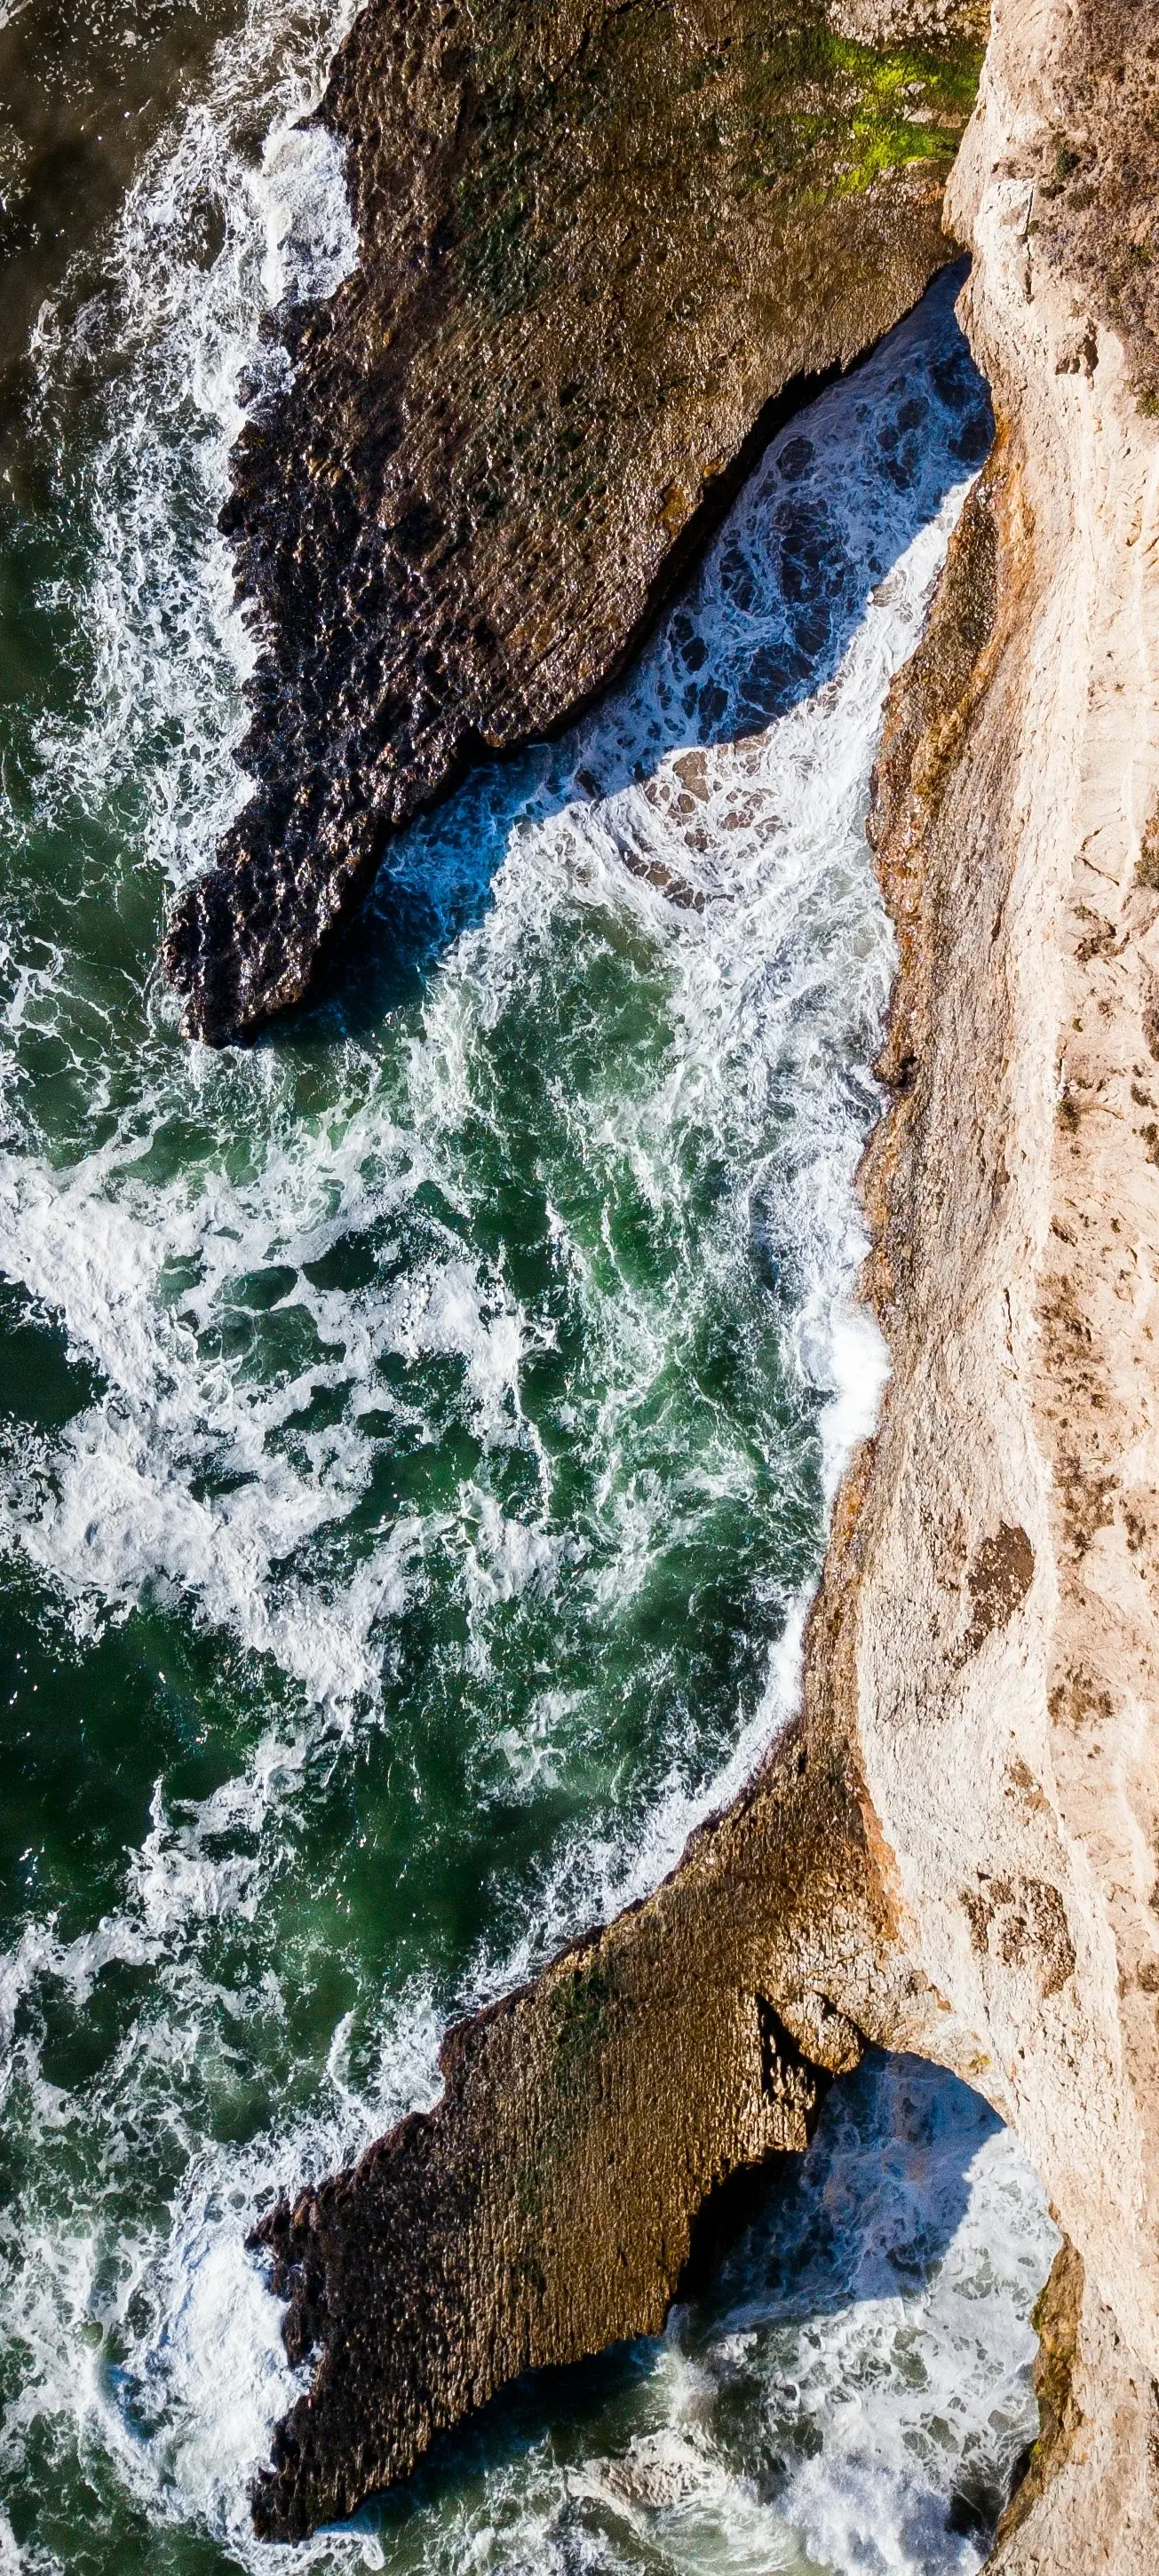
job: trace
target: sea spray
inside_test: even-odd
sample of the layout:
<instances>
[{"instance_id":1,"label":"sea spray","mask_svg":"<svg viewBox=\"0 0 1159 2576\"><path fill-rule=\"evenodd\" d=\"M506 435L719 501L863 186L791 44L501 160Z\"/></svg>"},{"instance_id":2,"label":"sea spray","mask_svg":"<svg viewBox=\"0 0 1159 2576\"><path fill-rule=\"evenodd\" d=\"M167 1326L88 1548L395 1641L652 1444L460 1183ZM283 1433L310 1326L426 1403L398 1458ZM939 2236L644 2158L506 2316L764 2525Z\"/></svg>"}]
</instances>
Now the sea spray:
<instances>
[{"instance_id":1,"label":"sea spray","mask_svg":"<svg viewBox=\"0 0 1159 2576\"><path fill-rule=\"evenodd\" d=\"M71 653L71 676L30 694L13 756L3 1251L14 1367L5 1440L14 1753L23 1786L7 1881L4 2311L13 2364L0 2457L13 2529L31 2564L251 2562L245 2486L289 2389L276 2311L242 2243L255 2208L433 2096L445 2019L525 1973L570 1932L655 1883L704 1809L734 1789L792 1703L826 1509L851 1442L871 1425L882 1357L851 1293L863 1241L851 1194L892 950L862 841L866 783L888 677L911 647L989 417L942 287L865 368L780 436L630 680L566 741L476 776L397 844L346 967L311 1013L245 1056L184 1049L152 969L168 890L201 864L245 787L231 764L250 649L213 521L263 303L293 280L324 290L355 257L331 147L292 122L317 88L336 23L253 10L125 204L102 293L73 331L42 321L40 419L56 450L57 516L38 538L39 599ZM981 2546L951 2524L959 2459L1001 2400L1014 2430L991 2443L991 2483L1029 2422L1026 2314L1051 2246L1039 2195L1009 2140L986 2134L955 2231L929 2241L906 2289L908 2332L936 2309L961 2228L1010 2213L1012 2251L978 2287L967 2420L934 2475L935 2370L911 2474L906 2367L878 2340L890 2471L872 2490L849 2448L849 2394L868 2366L853 2326L827 2345L806 2276L799 2323L829 2355L809 2474L763 2485L760 2458L688 2428L732 2369L687 2321L553 2418L520 2419L396 2509L302 2553L315 2566L569 2566L801 2565L802 2546L882 2566L976 2566ZM862 2098L888 2167L902 2076L879 2068ZM873 2236L850 2221L825 2298L841 2301ZM677 2463L668 2501L641 2482L641 2441ZM787 2423L783 2352L749 2406ZM960 2143L977 2113L924 2077ZM78 376L96 357L101 389L77 415ZM954 2302L939 2351L963 2351Z\"/></svg>"}]
</instances>

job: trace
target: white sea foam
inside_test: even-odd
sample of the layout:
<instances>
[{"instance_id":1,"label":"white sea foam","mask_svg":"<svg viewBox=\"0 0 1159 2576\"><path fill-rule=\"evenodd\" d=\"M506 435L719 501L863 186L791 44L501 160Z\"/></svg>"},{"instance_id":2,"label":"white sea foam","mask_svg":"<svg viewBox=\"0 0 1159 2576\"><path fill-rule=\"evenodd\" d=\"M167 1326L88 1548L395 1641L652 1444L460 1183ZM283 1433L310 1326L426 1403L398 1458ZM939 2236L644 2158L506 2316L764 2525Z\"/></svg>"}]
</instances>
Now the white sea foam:
<instances>
[{"instance_id":1,"label":"white sea foam","mask_svg":"<svg viewBox=\"0 0 1159 2576\"><path fill-rule=\"evenodd\" d=\"M849 1282L861 1245L848 1191L863 1121L839 1073L842 1029L871 1026L884 992L889 950L858 842L867 760L889 672L913 640L960 488L904 548L886 604L869 606L828 684L754 738L697 752L693 795L682 785L688 750L664 752L649 777L597 799L514 816L485 919L461 938L434 983L398 1082L376 1082L366 1047L351 1042L324 1121L294 1119L283 1070L268 1053L222 1068L145 1050L143 1089L107 1143L65 1164L24 1152L0 1166L6 1264L104 1374L108 1388L37 1465L44 1507L21 1522L22 1546L86 1620L128 1611L151 1579L163 1580L330 1706L376 1689L376 1630L406 1605L414 1532L398 1524L348 1578L288 1584L272 1571L347 1515L371 1476L375 1450L359 1431L359 1389L371 1400L384 1356L452 1355L465 1361L464 1415L486 1444L533 1440L520 1399L521 1374L553 1330L527 1314L499 1270L451 1240L389 1285L352 1297L317 1288L304 1273L350 1230L399 1215L429 1181L469 1212L473 1184L456 1149L464 1122L487 1115L488 1037L519 979L547 981L556 921L579 908L636 926L665 977L671 1034L661 1063L635 1094L563 1102L578 1160L599 1182L621 1161L644 1200L682 1220L681 1148L716 1129L740 1169L718 1238L700 1245L701 1275L681 1284L687 1313L713 1292L712 1264L736 1265L757 1199L762 1233L787 1249L795 1272L785 1344L802 1383L831 1393L823 1419L824 1483L830 1493L852 1440L869 1428L882 1363L868 1319L849 1305ZM604 1364L605 1511L615 1561L598 1579L629 1587L651 1559L655 1520L674 1500L620 1469L635 1412L674 1354L669 1288L625 1277L593 1287L594 1248L555 1211L553 1252L575 1285ZM221 1325L249 1277L281 1273L300 1358L266 1373L221 1352ZM575 768L641 761L656 730L672 730L661 649L611 715L584 729ZM159 1180L150 1168L149 1140L182 1114L226 1134L234 1117L250 1126L243 1178L199 1167ZM499 1524L491 1510L488 1552L505 1566L499 1589L558 1550L558 1535ZM344 1417L286 1450L285 1427L324 1390L348 1394ZM778 461L775 450L727 541L753 551ZM700 624L711 637L722 596L720 547L702 585ZM726 1424L718 1469L725 1484L745 1472ZM450 817L443 863L453 873L468 833ZM854 482L846 537L871 545ZM207 1467L229 1471L230 1491L205 1496ZM768 1150L770 1119L788 1131Z\"/></svg>"},{"instance_id":2,"label":"white sea foam","mask_svg":"<svg viewBox=\"0 0 1159 2576\"><path fill-rule=\"evenodd\" d=\"M36 335L46 411L73 358L116 338L106 441L81 480L92 543L55 604L82 629L83 713L41 725L41 823L58 857L13 905L4 1024L12 1134L0 1163L3 1269L101 1380L61 1431L31 1430L4 1465L13 1550L81 1641L158 1604L239 1655L262 1721L237 1773L201 1801L156 1790L148 1832L126 1858L118 1902L87 1931L30 1923L0 1970L9 2087L34 2157L71 2134L93 2171L67 2228L34 2189L2 2251L6 2324L36 2358L2 2440L11 2462L36 2416L62 2426L156 2520L194 2520L252 2566L245 2482L294 2386L243 2234L258 2200L352 2155L408 2105L432 2099L446 2011L488 1998L586 1921L648 1890L706 1809L731 1794L795 1703L808 1581L764 1548L751 1615L768 1613L765 1676L713 1720L677 1691L639 1778L611 1741L616 1696L572 1667L585 1623L611 1654L675 1545L704 1549L716 1510L760 1533L770 1463L816 1521L875 1412L883 1354L851 1288L864 1245L851 1194L892 951L862 842L866 782L888 677L913 644L968 473L936 376L953 348L944 295L774 444L683 604L623 688L565 744L479 778L399 843L364 945L381 958L400 893L434 923L425 992L386 1017L371 982L306 1041L216 1060L176 1044L170 1000L150 981L158 888L199 869L245 788L228 761L252 653L213 524L262 303L284 291L328 291L355 256L339 168L325 137L296 130L341 25L333 10L287 18L255 1L192 108L135 187L111 253L109 288L70 335L48 312ZM553 1836L516 1932L483 1924L469 1965L389 1997L370 2033L344 2013L305 2111L243 2145L214 2143L200 2093L243 2046L221 2032L283 2017L278 1958L260 1946L305 1801L367 1731L396 1721L398 1658L442 1582L465 1632L446 1687L461 1694L465 1754L532 1803L603 1762L613 1780ZM871 2463L848 2392L892 2345L897 2307L868 2298L820 2338L822 2448L773 2515L696 2414L733 2365L730 2339L691 2356L674 2336L651 2378L653 2412L611 2468L536 2444L431 2508L404 2561L417 2569L626 2567L623 2515L667 2565L801 2566L801 2538L852 2571L871 2523L890 2567L968 2567L921 2525L896 2372ZM1045 2235L1034 2188L1005 2141L984 2146L949 2256L942 2352L957 2355L973 2424L1026 2361L1022 2261L1041 2264ZM101 1982L140 1975L148 1990L83 2101L45 2073L41 2001L61 1996L82 2022ZM1006 2211L1017 2243L972 2344L951 2290L959 2234ZM541 1188L549 1288L531 1288L491 1215L506 1177ZM104 905L139 923L131 960L77 943L92 863L80 824L104 830ZM294 2556L314 2567L394 2564L396 2534L370 2521ZM723 1317L750 1375L738 1406L690 1356ZM439 1458L449 1426L462 1466L377 1502L382 1460ZM143 2138L176 2176L168 2222L126 2189ZM532 1118L518 1014L559 1036ZM502 1698L515 1618L538 1676L519 1705ZM189 244L206 203L224 217L223 247L207 267ZM536 1375L568 1354L563 1387L545 1404ZM583 1491L574 1513L560 1506L561 1455Z\"/></svg>"},{"instance_id":3,"label":"white sea foam","mask_svg":"<svg viewBox=\"0 0 1159 2576\"><path fill-rule=\"evenodd\" d=\"M986 2527L1037 2424L1028 2371L1036 2345L1029 2312L1058 2241L1039 2186L1014 2142L956 2080L908 2060L879 2060L833 2094L815 2147L798 2180L734 2254L708 2308L673 2311L666 2337L594 2432L557 2417L434 2484L404 2531L370 2507L345 2532L325 2534L293 2554L301 2567L403 2566L415 2570L628 2570L641 2562L685 2576L722 2565L746 2571L835 2569L843 2576L973 2576L986 2550ZM124 2463L135 2490L157 2510L159 2478L171 2511L198 2505L241 2565L257 2569L265 2556L246 2528L242 2490L246 2469L296 2387L272 2330L274 2315L238 2247L246 2158L226 2195L220 2171L166 2250L164 2328L137 2362L137 2405L152 2434ZM110 2419L105 2438L123 2451L125 2427ZM310 2139L322 2159L332 2138Z\"/></svg>"},{"instance_id":4,"label":"white sea foam","mask_svg":"<svg viewBox=\"0 0 1159 2576\"><path fill-rule=\"evenodd\" d=\"M101 292L62 336L51 308L42 309L33 348L43 379L46 428L51 421L54 377L115 339L119 361L133 367L128 399L111 401L111 428L85 484L95 543L81 590L66 579L53 600L62 617L79 610L90 656L85 727L52 720L42 730L44 802L62 812L97 811L112 789L143 768L150 773L151 852L176 879L207 863L218 834L246 791L221 750L243 729L238 684L253 666L254 642L233 605L232 570L214 521L227 488L227 451L242 424L238 375L258 362L256 326L265 305L331 291L356 263L357 250L338 147L324 129L299 122L318 99L328 61L355 12L352 0L316 0L304 9L249 0L241 25L214 50L206 93L160 141L135 179L111 243ZM222 247L207 265L196 253L196 231L211 212L223 225ZM263 361L267 376L286 363L274 350ZM255 124L265 135L256 159L251 140ZM168 756L155 759L159 734Z\"/></svg>"},{"instance_id":5,"label":"white sea foam","mask_svg":"<svg viewBox=\"0 0 1159 2576\"><path fill-rule=\"evenodd\" d=\"M986 2548L985 2524L1037 2422L1026 2379L1036 2344L1028 2311L1059 2240L1034 2177L1010 2136L952 2079L910 2060L879 2061L833 2095L814 2149L796 2184L730 2260L709 2312L673 2311L655 2391L660 2424L634 2436L619 2455L586 2468L571 2484L648 2537L661 2565L685 2568L723 2561L744 2568L823 2566L865 2576L975 2570Z\"/></svg>"}]
</instances>

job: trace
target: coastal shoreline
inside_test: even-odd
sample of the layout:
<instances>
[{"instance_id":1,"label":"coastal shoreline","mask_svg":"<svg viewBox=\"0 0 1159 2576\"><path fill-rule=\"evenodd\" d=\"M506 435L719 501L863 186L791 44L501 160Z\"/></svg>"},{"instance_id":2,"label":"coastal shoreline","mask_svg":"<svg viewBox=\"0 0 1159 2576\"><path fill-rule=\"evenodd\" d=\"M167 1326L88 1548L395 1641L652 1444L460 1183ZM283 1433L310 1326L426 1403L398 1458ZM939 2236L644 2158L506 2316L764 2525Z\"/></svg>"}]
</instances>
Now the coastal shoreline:
<instances>
[{"instance_id":1,"label":"coastal shoreline","mask_svg":"<svg viewBox=\"0 0 1159 2576\"><path fill-rule=\"evenodd\" d=\"M288 2417L256 2495L259 2528L290 2538L412 2464L432 2436L516 2371L657 2327L680 2277L698 2207L735 2175L807 2143L827 2078L855 2062L866 2040L934 2058L981 2091L1027 2146L1068 2238L1041 2311L1043 2442L995 2544L1002 2576L1085 2566L1093 2527L1113 2576L1144 2575L1156 2511L1155 2382L1159 2369L1157 1933L1152 1897L1159 1810L1152 1589L1159 1567L1159 1461L1149 1246L1159 1235L1159 584L1159 440L1137 309L1099 299L1099 251L1076 195L1083 151L1117 160L1102 75L1135 24L1130 6L1030 13L998 0L980 98L950 187L949 222L974 255L964 320L994 394L1000 435L953 543L925 639L891 693L869 829L902 954L880 1073L894 1095L863 1168L874 1247L865 1282L889 1343L893 1371L877 1433L845 1477L807 1637L804 1709L735 1806L700 1832L663 1888L446 2042L444 2101L259 2229L290 2305L291 2352L323 2352L313 2392Z\"/></svg>"}]
</instances>

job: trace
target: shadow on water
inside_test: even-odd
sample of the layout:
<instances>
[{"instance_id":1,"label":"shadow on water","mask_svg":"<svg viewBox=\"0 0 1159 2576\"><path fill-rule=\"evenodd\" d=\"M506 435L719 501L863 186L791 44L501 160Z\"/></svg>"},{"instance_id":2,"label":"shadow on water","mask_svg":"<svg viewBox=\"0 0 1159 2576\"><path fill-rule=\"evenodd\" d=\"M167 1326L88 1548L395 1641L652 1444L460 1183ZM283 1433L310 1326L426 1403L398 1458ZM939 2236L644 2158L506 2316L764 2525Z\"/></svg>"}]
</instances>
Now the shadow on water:
<instances>
[{"instance_id":1,"label":"shadow on water","mask_svg":"<svg viewBox=\"0 0 1159 2576\"><path fill-rule=\"evenodd\" d=\"M97 764L92 806L47 800L13 911L40 979L13 1058L30 1097L29 1218L0 1314L12 1341L0 1396L38 1554L11 1593L9 1924L27 1950L26 2066L5 2144L22 2175L5 2316L36 2329L18 2423L42 2422L1 2508L68 2566L252 2566L242 2500L277 2322L248 2271L236 2296L246 2194L358 2147L351 2111L426 2083L428 2004L518 1950L529 1923L561 1940L621 1886L621 1851L650 1857L735 1743L819 1542L817 1415L824 1388L789 1346L808 1283L844 1277L837 1238L805 1226L856 1151L883 959L857 984L865 860L850 838L887 660L921 610L916 580L846 722L811 715L909 544L983 457L990 407L951 312L960 270L868 361L782 430L625 680L561 740L478 768L400 840L324 994L252 1062L198 1062L137 1012L173 813L214 815L232 695L170 699L169 672L201 674L200 591L166 587L206 487L148 481L136 427L119 456L126 524L156 588L108 574L117 637L158 621L157 659L111 659L118 690L145 710ZM806 2567L758 2529L744 2558L730 2540L753 2495L777 2530L804 2529L800 2476L835 2459L850 2421L868 2422L893 2484L858 2510L906 2532L894 2567L965 2570L943 2534L985 2523L1026 2435L1028 2316L1049 2258L1048 2223L986 2106L937 2071L879 2059L833 2090L810 2155L767 2178L759 2209L664 2335L517 2385L372 2512L396 2576L489 2563L513 2576ZM442 1087L408 1089L406 1015L382 1025L472 922L504 923L494 878L522 834L550 821L642 873L676 853L652 907L697 900L706 756L729 772L701 872L718 944L687 942L701 986L753 953L776 1007L696 1024L720 1082L680 1117L651 1107L682 1029L641 938L616 986L598 953L522 978L527 1026L489 1045L498 971L479 977L469 1108L500 1098L494 1132L449 1157L456 1202L402 1168L411 1137L445 1136ZM845 750L850 794L822 799L782 976L789 868L762 866L792 799ZM698 2555L651 2521L667 2441L680 2478L716 2477L729 2527ZM468 1372L520 1298L541 1341L511 1363L493 1433ZM299 1672L381 1704L385 1724L299 1726ZM633 1113L593 1173L553 1100L592 1124L615 1083ZM460 1293L465 1319L409 1341L396 1281ZM28 612L27 696L57 664L65 606ZM799 758L772 752L751 802L742 745L807 711ZM974 2187L997 2150L1019 2209L989 2283L977 2248L1002 2235L1000 2196ZM92 2287L39 2270L42 2246L98 2250ZM548 1214L560 1205L587 1268L558 1277ZM65 1631L49 1586L59 1580L108 1622ZM808 908L832 813L845 839L825 901ZM742 1118L724 1098L749 1044L761 1076ZM108 2416L95 2430L86 2358L96 2327ZM635 1183L637 1138L684 1197ZM810 2544L810 2565L880 2566L839 2543ZM165 819L161 856L136 840L142 811ZM109 1924L129 1944L84 1984ZM47 765L38 735L29 754L29 815ZM42 1459L69 1508L41 1509ZM827 1064L848 1087L828 1127ZM511 903L538 896L534 849ZM507 1562L548 1568L505 1591ZM733 1157L737 1221L716 1174ZM349 1073L336 1038L369 1038ZM840 918L842 870L860 889Z\"/></svg>"},{"instance_id":2,"label":"shadow on water","mask_svg":"<svg viewBox=\"0 0 1159 2576\"><path fill-rule=\"evenodd\" d=\"M590 807L651 780L677 756L744 743L823 691L833 678L879 586L952 490L982 465L994 431L989 396L952 309L969 265L964 260L941 273L918 308L873 353L781 429L743 488L698 569L669 607L627 674L560 739L476 765L454 792L389 843L372 897L333 952L314 1003L275 1029L279 1048L367 1033L415 988L449 945L480 918L513 834L573 806Z\"/></svg>"},{"instance_id":3,"label":"shadow on water","mask_svg":"<svg viewBox=\"0 0 1159 2576\"><path fill-rule=\"evenodd\" d=\"M585 2461L646 2459L659 2428L654 2387L675 2355L698 2382L698 2439L768 2507L786 2502L796 2471L823 2450L829 2422L887 2375L856 2346L858 2308L883 2310L892 2322L892 2368L936 2408L945 2394L919 2346L940 2273L971 2215L982 2150L1004 2136L1003 2124L983 2100L943 2068L870 2049L856 2072L833 2083L807 2155L776 2157L756 2180L745 2222L693 2297L672 2307L665 2336L622 2343L571 2367L529 2372L452 2433L439 2438L416 2473L363 2512L382 2531L444 2511L453 2499L546 2447L556 2468L581 2474ZM943 2488L923 2500L929 2532L955 2537L989 2535L1020 2471L1025 2445L993 2406L979 2436L968 2436ZM819 2408L806 2394L828 2331L835 2357ZM974 2278L966 2292L974 2301L992 2285ZM993 2213L974 2210L974 2220L984 2236ZM919 2452L912 2426L901 2437Z\"/></svg>"}]
</instances>

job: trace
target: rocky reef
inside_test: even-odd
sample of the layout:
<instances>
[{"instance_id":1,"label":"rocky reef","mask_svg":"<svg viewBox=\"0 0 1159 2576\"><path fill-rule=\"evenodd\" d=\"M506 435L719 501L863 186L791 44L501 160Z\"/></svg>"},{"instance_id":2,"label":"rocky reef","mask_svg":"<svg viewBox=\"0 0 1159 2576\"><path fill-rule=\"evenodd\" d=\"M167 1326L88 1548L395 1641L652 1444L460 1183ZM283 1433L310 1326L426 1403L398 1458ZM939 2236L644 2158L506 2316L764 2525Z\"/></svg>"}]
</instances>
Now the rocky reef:
<instances>
[{"instance_id":1,"label":"rocky reef","mask_svg":"<svg viewBox=\"0 0 1159 2576\"><path fill-rule=\"evenodd\" d=\"M994 395L999 437L954 538L923 643L892 689L874 789L870 839L899 934L900 967L880 1070L892 1096L861 1175L874 1244L865 1282L888 1338L893 1372L877 1434L845 1479L807 1640L803 1712L734 1808L704 1828L658 1892L447 2043L443 2101L265 2225L295 2355L319 2357L255 2493L258 2528L291 2538L409 2466L433 2435L517 2370L657 2326L722 2190L806 2141L824 2083L871 2038L952 2066L1014 2126L1047 2184L1067 2240L1039 2309L1042 2439L994 2545L995 2576L1143 2576L1154 2567L1159 2494L1159 1735L1159 1266L1159 444L1153 263L1159 263L1159 28L1142 0L998 0L979 99L950 185L950 222L974 253L963 318Z\"/></svg>"},{"instance_id":2,"label":"rocky reef","mask_svg":"<svg viewBox=\"0 0 1159 2576\"><path fill-rule=\"evenodd\" d=\"M677 11L663 0L427 0L370 0L339 54L318 116L343 145L360 265L329 301L288 305L270 320L289 367L254 407L233 457L233 490L222 517L259 650L241 759L255 786L209 872L179 900L164 951L192 1033L215 1044L239 1037L306 992L325 942L363 896L391 832L450 784L474 750L511 748L562 723L616 671L783 408L872 343L911 305L950 252L940 226L944 184L977 84L980 0L926 0L861 26L865 0L693 0Z\"/></svg>"},{"instance_id":3,"label":"rocky reef","mask_svg":"<svg viewBox=\"0 0 1159 2576\"><path fill-rule=\"evenodd\" d=\"M254 2489L255 2526L268 2538L295 2539L407 2471L442 2430L528 2367L576 2360L623 2336L659 2331L679 2284L757 2173L807 2146L830 2077L856 2065L866 2039L928 2036L934 2002L901 1946L852 1741L831 1696L842 1651L843 1552L836 1547L813 1627L833 1631L807 1708L735 1806L692 1837L679 1868L649 1899L555 1960L535 1983L449 2033L442 2056L445 2091L433 2113L411 2116L349 2171L273 2211L253 2240L273 2251L275 2287L290 2300L285 2341L294 2360L321 2351L313 2383L277 2431L273 2464Z\"/></svg>"}]
</instances>

